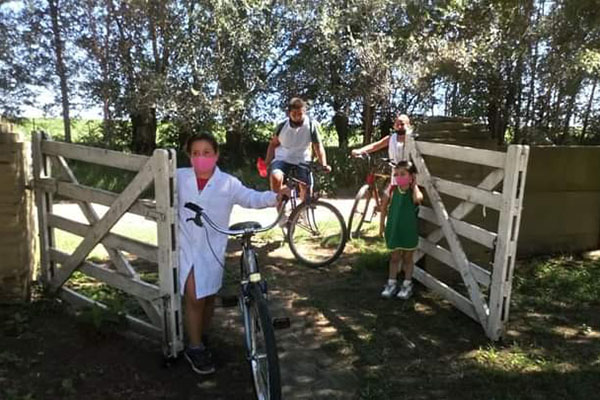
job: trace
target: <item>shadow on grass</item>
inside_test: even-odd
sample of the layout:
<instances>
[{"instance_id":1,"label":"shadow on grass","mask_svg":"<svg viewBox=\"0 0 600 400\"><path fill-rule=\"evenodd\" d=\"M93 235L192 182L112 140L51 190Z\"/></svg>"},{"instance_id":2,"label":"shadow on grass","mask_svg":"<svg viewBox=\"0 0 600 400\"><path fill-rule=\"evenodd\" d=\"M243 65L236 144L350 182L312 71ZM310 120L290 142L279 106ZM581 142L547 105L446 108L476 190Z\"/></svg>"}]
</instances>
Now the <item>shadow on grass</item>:
<instances>
[{"instance_id":1,"label":"shadow on grass","mask_svg":"<svg viewBox=\"0 0 600 400\"><path fill-rule=\"evenodd\" d=\"M272 271L280 289L293 291L298 299L294 303L292 313L300 312L304 309L316 309L338 333L320 347L339 360L352 358L354 368L361 381L358 397L368 399L595 399L600 387L600 265L570 257L532 260L516 268L510 324L503 341L494 343L486 338L481 326L423 287L417 284L416 296L407 301L381 299L379 294L387 272L387 255L376 242L367 240L355 246L357 254L345 256L334 265L321 269L305 268L288 259L268 255L268 262L280 266Z\"/></svg>"}]
</instances>

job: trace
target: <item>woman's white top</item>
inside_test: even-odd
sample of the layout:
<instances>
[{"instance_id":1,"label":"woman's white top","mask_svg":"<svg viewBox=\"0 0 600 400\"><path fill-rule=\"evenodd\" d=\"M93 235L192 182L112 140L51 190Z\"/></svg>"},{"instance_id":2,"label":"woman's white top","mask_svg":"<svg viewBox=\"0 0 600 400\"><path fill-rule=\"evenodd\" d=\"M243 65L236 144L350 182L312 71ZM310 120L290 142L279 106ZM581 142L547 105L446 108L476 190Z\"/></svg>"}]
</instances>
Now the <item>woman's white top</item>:
<instances>
[{"instance_id":1,"label":"woman's white top","mask_svg":"<svg viewBox=\"0 0 600 400\"><path fill-rule=\"evenodd\" d=\"M395 164L401 161L409 160L409 157L406 151L405 142L403 141L398 141L398 135L395 131L390 137L388 145L388 156ZM406 129L406 135L410 135L413 131L411 127ZM392 171L391 175L393 175L393 169L392 167ZM392 177L392 184L393 182L393 176Z\"/></svg>"}]
</instances>

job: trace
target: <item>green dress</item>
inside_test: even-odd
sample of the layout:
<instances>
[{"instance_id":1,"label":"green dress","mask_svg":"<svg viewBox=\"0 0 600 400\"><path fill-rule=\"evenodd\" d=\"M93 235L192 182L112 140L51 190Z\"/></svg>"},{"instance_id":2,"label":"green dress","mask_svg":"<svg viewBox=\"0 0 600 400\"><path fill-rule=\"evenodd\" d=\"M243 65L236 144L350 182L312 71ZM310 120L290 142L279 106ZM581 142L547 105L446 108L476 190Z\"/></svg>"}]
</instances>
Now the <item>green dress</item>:
<instances>
[{"instance_id":1,"label":"green dress","mask_svg":"<svg viewBox=\"0 0 600 400\"><path fill-rule=\"evenodd\" d=\"M417 214L417 208L413 202L412 190L408 189L404 191L398 187L394 186L391 202L389 207L387 220L385 230L385 236L387 248L391 250L415 250L418 245Z\"/></svg>"}]
</instances>

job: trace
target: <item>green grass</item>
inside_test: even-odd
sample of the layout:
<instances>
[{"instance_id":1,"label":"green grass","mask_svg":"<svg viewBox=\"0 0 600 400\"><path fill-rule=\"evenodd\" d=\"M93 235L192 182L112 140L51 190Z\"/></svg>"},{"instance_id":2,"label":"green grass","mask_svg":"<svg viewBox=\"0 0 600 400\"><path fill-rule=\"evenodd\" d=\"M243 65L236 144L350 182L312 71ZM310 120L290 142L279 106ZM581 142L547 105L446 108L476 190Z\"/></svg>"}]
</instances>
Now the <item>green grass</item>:
<instances>
[{"instance_id":1,"label":"green grass","mask_svg":"<svg viewBox=\"0 0 600 400\"><path fill-rule=\"evenodd\" d=\"M388 254L382 240L368 237L350 241L348 251L355 256L350 273L327 285L313 286L304 296L303 305L314 307L324 314L340 335L322 348L336 357L352 358L360 380L360 398L365 399L587 399L596 398L600 384L600 262L585 261L573 256L533 259L518 265L515 272L511 310L507 333L501 342L491 342L486 339L482 328L431 292L420 288L414 298L406 302L381 300L378 295L387 271Z\"/></svg>"},{"instance_id":2,"label":"green grass","mask_svg":"<svg viewBox=\"0 0 600 400\"><path fill-rule=\"evenodd\" d=\"M63 120L60 118L27 118L22 120L22 122L15 125L17 131L23 133L25 137L30 138L33 131L40 130L47 132L56 140L64 140L64 129ZM71 119L71 134L73 142L79 142L84 137L92 135L100 129L102 120L86 119Z\"/></svg>"},{"instance_id":3,"label":"green grass","mask_svg":"<svg viewBox=\"0 0 600 400\"><path fill-rule=\"evenodd\" d=\"M516 275L514 284L520 293L527 293L527 298L522 298L529 304L539 306L559 305L574 306L580 306L600 304L600 262L590 262L570 256L560 256L562 257L534 259L519 267L521 273Z\"/></svg>"}]
</instances>

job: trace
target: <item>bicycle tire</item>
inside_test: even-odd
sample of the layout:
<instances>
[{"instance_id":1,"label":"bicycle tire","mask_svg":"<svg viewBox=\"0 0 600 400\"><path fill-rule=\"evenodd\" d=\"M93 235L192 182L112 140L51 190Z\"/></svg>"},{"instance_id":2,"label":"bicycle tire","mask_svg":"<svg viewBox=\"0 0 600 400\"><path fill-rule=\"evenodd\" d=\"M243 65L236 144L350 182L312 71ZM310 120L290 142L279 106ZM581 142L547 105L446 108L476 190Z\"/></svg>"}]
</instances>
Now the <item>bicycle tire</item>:
<instances>
[{"instance_id":1,"label":"bicycle tire","mask_svg":"<svg viewBox=\"0 0 600 400\"><path fill-rule=\"evenodd\" d=\"M274 331L266 299L259 285L255 283L251 283L249 288L250 298L248 305L250 328L248 333L250 337L248 352L248 357L255 396L259 400L281 400L281 384L278 355Z\"/></svg>"},{"instance_id":2,"label":"bicycle tire","mask_svg":"<svg viewBox=\"0 0 600 400\"><path fill-rule=\"evenodd\" d=\"M347 239L347 228L344 219L339 210L329 203L320 200L312 201L308 204L305 202L299 205L290 216L287 235L287 239L293 254L298 260L306 265L313 267L318 267L325 266L335 261L342 253L345 247ZM327 224L333 225L332 235L317 236L314 232L319 233L320 227L323 231ZM306 223L298 222L303 213L310 222ZM318 227L315 214L319 214L320 222ZM313 258L307 256L311 253L315 254ZM324 257L316 257L321 254Z\"/></svg>"},{"instance_id":3,"label":"bicycle tire","mask_svg":"<svg viewBox=\"0 0 600 400\"><path fill-rule=\"evenodd\" d=\"M360 237L360 230L366 218L372 196L369 184L364 184L358 191L355 197L355 200L350 215L348 223L348 231L349 239ZM365 205L361 204L361 200L365 200Z\"/></svg>"}]
</instances>

